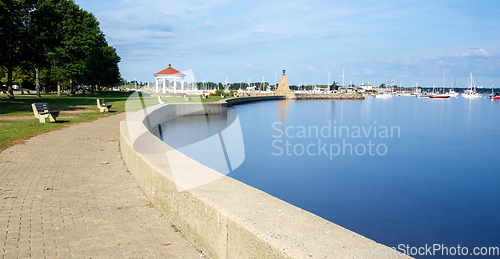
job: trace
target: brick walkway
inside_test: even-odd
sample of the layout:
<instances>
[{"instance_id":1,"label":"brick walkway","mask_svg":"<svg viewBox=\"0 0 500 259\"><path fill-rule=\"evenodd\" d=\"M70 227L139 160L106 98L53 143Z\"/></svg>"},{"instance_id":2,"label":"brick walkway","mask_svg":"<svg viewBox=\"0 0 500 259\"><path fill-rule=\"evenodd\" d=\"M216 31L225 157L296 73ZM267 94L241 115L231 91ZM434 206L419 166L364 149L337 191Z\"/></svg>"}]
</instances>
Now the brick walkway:
<instances>
[{"instance_id":1,"label":"brick walkway","mask_svg":"<svg viewBox=\"0 0 500 259\"><path fill-rule=\"evenodd\" d=\"M0 243L4 247L0 252L4 258L30 257L41 258L148 258L152 257L167 258L198 258L203 257L193 245L172 228L168 220L155 210L136 185L122 162L119 151L119 121L125 117L121 114L104 118L93 122L80 124L30 138L26 143L14 146L0 153Z\"/></svg>"}]
</instances>

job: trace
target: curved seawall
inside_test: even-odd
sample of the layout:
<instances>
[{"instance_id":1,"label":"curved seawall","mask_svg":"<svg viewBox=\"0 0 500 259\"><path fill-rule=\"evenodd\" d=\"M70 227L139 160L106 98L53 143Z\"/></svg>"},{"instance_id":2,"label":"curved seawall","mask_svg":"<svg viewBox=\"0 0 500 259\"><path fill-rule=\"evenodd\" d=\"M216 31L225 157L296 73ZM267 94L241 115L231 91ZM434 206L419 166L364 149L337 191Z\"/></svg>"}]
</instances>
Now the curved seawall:
<instances>
[{"instance_id":1,"label":"curved seawall","mask_svg":"<svg viewBox=\"0 0 500 259\"><path fill-rule=\"evenodd\" d=\"M261 191L217 172L197 162L169 146L152 133L156 131L159 124L179 116L225 113L228 105L233 105L235 101L244 102L242 97L221 103L201 104L162 104L144 109L132 114L122 121L120 127L120 147L123 159L128 169L144 193L164 215L205 253L212 258L392 258L406 257L380 244L267 194ZM187 185L174 175L174 167L186 173L200 176L196 185Z\"/></svg>"}]
</instances>

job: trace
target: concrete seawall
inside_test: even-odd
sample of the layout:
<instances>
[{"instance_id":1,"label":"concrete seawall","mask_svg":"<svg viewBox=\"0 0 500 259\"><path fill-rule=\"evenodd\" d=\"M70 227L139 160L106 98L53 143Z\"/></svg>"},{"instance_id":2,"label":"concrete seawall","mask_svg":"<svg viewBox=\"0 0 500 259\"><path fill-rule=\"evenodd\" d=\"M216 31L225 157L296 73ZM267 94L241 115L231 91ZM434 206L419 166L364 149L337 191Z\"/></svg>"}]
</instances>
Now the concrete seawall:
<instances>
[{"instance_id":1,"label":"concrete seawall","mask_svg":"<svg viewBox=\"0 0 500 259\"><path fill-rule=\"evenodd\" d=\"M366 98L361 94L357 93L352 93L330 94L319 94L297 93L292 93L287 96L287 99L298 100L322 99L329 99L350 100L361 100Z\"/></svg>"},{"instance_id":2,"label":"concrete seawall","mask_svg":"<svg viewBox=\"0 0 500 259\"><path fill-rule=\"evenodd\" d=\"M293 92L281 97L285 99L294 100L304 100L321 99L344 100L360 100L365 99L364 95L360 93L337 93L333 94L317 93L297 93ZM274 95L274 93L251 92L253 93L241 93L241 96L260 97L274 97L272 96L279 97Z\"/></svg>"},{"instance_id":3,"label":"concrete seawall","mask_svg":"<svg viewBox=\"0 0 500 259\"><path fill-rule=\"evenodd\" d=\"M221 100L220 103L226 103L228 107L229 106L246 103L253 102L261 101L274 100L285 100L287 96L278 96L271 95L267 96L259 96L241 97L225 99Z\"/></svg>"},{"instance_id":4,"label":"concrete seawall","mask_svg":"<svg viewBox=\"0 0 500 259\"><path fill-rule=\"evenodd\" d=\"M245 184L217 172L191 159L169 146L152 133L156 130L157 125L179 116L195 114L224 113L229 105L257 100L250 96L246 101L242 98L229 99L222 103L208 104L160 104L132 114L122 121L120 127L120 147L123 159L128 169L144 193L164 215L168 218L210 258L396 258L409 258L369 239L339 226ZM181 191L172 170L172 161L182 166L186 173L193 172L214 176L214 180L199 186Z\"/></svg>"}]
</instances>

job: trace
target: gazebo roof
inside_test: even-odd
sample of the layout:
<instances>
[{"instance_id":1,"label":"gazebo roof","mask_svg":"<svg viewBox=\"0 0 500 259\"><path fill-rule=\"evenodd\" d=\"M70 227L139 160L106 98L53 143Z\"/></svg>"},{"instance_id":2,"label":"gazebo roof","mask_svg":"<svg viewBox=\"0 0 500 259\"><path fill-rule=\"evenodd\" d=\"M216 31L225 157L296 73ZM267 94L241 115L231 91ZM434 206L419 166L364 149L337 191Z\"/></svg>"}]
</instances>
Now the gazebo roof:
<instances>
[{"instance_id":1,"label":"gazebo roof","mask_svg":"<svg viewBox=\"0 0 500 259\"><path fill-rule=\"evenodd\" d=\"M169 64L169 67L153 75L156 75L154 76L167 75L180 76L184 76L186 75L182 73L175 69L171 67L171 64Z\"/></svg>"}]
</instances>

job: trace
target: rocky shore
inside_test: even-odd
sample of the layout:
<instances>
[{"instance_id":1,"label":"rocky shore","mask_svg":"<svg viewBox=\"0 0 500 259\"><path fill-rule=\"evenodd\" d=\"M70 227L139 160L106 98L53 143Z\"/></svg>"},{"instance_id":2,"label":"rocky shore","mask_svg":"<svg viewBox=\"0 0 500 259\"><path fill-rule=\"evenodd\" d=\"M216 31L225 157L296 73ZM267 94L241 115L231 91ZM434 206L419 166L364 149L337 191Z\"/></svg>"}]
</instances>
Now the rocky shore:
<instances>
[{"instance_id":1,"label":"rocky shore","mask_svg":"<svg viewBox=\"0 0 500 259\"><path fill-rule=\"evenodd\" d=\"M301 100L322 99L341 99L360 100L365 99L364 95L360 93L346 93L326 94L304 93L290 93L286 95L286 99L295 100ZM254 96L274 96L274 93L249 93L248 97L249 96L253 97Z\"/></svg>"}]
</instances>

